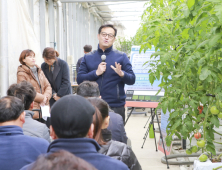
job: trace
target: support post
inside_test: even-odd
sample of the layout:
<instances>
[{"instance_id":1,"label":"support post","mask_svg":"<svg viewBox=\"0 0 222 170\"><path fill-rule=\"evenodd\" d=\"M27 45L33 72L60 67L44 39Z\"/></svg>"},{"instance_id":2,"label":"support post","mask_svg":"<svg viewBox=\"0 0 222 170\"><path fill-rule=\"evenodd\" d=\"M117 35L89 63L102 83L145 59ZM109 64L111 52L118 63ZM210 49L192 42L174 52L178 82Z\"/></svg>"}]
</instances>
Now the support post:
<instances>
[{"instance_id":1,"label":"support post","mask_svg":"<svg viewBox=\"0 0 222 170\"><path fill-rule=\"evenodd\" d=\"M66 5L68 4L64 3L62 4L63 16L63 46L64 44L63 52L62 54L64 55L62 56L65 61L67 61L67 20Z\"/></svg>"},{"instance_id":2,"label":"support post","mask_svg":"<svg viewBox=\"0 0 222 170\"><path fill-rule=\"evenodd\" d=\"M46 46L45 33L45 9L46 11L45 4L45 0L39 0L40 18L39 16L40 28L40 44L41 52L43 51Z\"/></svg>"},{"instance_id":3,"label":"support post","mask_svg":"<svg viewBox=\"0 0 222 170\"><path fill-rule=\"evenodd\" d=\"M62 3L59 1L57 1L57 51L62 54L63 50L63 41L62 43L63 39L63 25L62 18L63 20L62 15ZM61 57L63 57L62 55Z\"/></svg>"},{"instance_id":4,"label":"support post","mask_svg":"<svg viewBox=\"0 0 222 170\"><path fill-rule=\"evenodd\" d=\"M50 47L55 48L55 30L54 15L54 7L53 0L48 0L48 13L49 17L48 15L49 21L49 33L50 43Z\"/></svg>"},{"instance_id":5,"label":"support post","mask_svg":"<svg viewBox=\"0 0 222 170\"><path fill-rule=\"evenodd\" d=\"M9 84L9 79L8 62L8 9L8 4L6 0L0 0L0 36L1 36L0 41L0 77L1 97L6 96L6 94Z\"/></svg>"}]
</instances>

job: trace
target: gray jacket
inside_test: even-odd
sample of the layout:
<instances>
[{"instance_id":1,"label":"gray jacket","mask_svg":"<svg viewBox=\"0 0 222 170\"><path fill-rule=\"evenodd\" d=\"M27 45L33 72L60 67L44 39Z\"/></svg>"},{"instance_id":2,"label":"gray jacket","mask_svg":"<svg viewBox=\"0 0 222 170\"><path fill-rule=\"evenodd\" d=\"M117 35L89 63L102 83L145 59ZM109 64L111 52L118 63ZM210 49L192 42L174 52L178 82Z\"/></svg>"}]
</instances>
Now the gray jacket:
<instances>
[{"instance_id":1,"label":"gray jacket","mask_svg":"<svg viewBox=\"0 0 222 170\"><path fill-rule=\"evenodd\" d=\"M23 125L23 129L22 127L24 135L35 137L46 139L49 143L51 143L50 138L49 131L48 127L44 124L37 121L32 118L34 114L34 112L27 110L25 110L26 115L25 116L25 123Z\"/></svg>"}]
</instances>

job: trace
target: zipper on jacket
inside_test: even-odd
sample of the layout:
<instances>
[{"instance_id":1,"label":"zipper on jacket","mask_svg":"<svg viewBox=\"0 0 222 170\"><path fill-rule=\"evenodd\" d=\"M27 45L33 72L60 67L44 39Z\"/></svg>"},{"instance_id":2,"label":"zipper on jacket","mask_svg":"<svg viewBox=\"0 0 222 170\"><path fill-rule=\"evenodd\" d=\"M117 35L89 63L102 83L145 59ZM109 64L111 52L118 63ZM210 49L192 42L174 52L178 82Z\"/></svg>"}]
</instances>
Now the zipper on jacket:
<instances>
[{"instance_id":1,"label":"zipper on jacket","mask_svg":"<svg viewBox=\"0 0 222 170\"><path fill-rule=\"evenodd\" d=\"M119 93L119 85L117 83L117 99L119 99L120 98Z\"/></svg>"}]
</instances>

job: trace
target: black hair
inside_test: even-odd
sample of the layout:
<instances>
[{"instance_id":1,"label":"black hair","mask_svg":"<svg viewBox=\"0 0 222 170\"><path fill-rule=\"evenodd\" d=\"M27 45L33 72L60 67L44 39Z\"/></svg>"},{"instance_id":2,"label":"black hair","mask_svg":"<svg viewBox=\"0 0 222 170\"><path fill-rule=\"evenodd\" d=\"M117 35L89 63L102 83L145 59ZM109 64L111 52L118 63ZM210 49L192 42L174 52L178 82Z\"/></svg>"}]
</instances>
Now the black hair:
<instances>
[{"instance_id":1,"label":"black hair","mask_svg":"<svg viewBox=\"0 0 222 170\"><path fill-rule=\"evenodd\" d=\"M12 84L7 91L7 95L10 96L14 96L22 100L24 105L24 109L27 110L29 109L32 102L33 102L36 95L36 92L34 88L31 83L30 83L26 81L23 81L18 84Z\"/></svg>"},{"instance_id":2,"label":"black hair","mask_svg":"<svg viewBox=\"0 0 222 170\"><path fill-rule=\"evenodd\" d=\"M5 96L0 99L0 123L1 123L18 119L21 114L22 112L23 114L24 109L23 102L19 98L12 96Z\"/></svg>"},{"instance_id":3,"label":"black hair","mask_svg":"<svg viewBox=\"0 0 222 170\"><path fill-rule=\"evenodd\" d=\"M87 81L85 81L80 84L79 85L77 88L77 95L79 95L83 97L99 97L100 95L100 93L99 88L97 83L92 81L93 82Z\"/></svg>"},{"instance_id":4,"label":"black hair","mask_svg":"<svg viewBox=\"0 0 222 170\"><path fill-rule=\"evenodd\" d=\"M115 32L115 38L117 34L117 29L113 26L115 25L110 24L106 24L101 26L100 27L98 31L98 34L100 34L102 29L108 27L113 28Z\"/></svg>"},{"instance_id":5,"label":"black hair","mask_svg":"<svg viewBox=\"0 0 222 170\"><path fill-rule=\"evenodd\" d=\"M94 106L98 108L102 116L103 120L108 116L109 116L109 106L103 99L96 97L92 97L88 98L89 102Z\"/></svg>"},{"instance_id":6,"label":"black hair","mask_svg":"<svg viewBox=\"0 0 222 170\"><path fill-rule=\"evenodd\" d=\"M86 52L91 52L92 48L92 46L90 45L86 45L83 47L85 53Z\"/></svg>"}]
</instances>

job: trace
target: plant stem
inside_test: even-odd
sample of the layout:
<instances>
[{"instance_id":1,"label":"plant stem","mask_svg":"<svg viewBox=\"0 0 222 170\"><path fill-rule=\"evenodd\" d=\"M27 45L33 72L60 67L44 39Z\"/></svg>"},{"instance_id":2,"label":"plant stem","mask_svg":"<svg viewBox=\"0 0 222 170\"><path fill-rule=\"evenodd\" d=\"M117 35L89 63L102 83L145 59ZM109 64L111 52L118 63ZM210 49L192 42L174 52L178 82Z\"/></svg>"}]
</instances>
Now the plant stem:
<instances>
[{"instance_id":1,"label":"plant stem","mask_svg":"<svg viewBox=\"0 0 222 170\"><path fill-rule=\"evenodd\" d=\"M216 170L222 168L222 166L220 166L216 168L213 168L213 170Z\"/></svg>"},{"instance_id":2,"label":"plant stem","mask_svg":"<svg viewBox=\"0 0 222 170\"><path fill-rule=\"evenodd\" d=\"M218 134L218 135L222 136L222 134L218 132L213 129L214 133Z\"/></svg>"},{"instance_id":3,"label":"plant stem","mask_svg":"<svg viewBox=\"0 0 222 170\"><path fill-rule=\"evenodd\" d=\"M217 158L217 159L221 159L220 158L222 155L221 153Z\"/></svg>"},{"instance_id":4,"label":"plant stem","mask_svg":"<svg viewBox=\"0 0 222 170\"><path fill-rule=\"evenodd\" d=\"M218 144L222 144L221 142L219 142L213 141L213 142Z\"/></svg>"},{"instance_id":5,"label":"plant stem","mask_svg":"<svg viewBox=\"0 0 222 170\"><path fill-rule=\"evenodd\" d=\"M203 126L203 131L204 141L206 141L206 124L208 116L208 111L210 107L210 104L209 107L208 107L206 112L204 121Z\"/></svg>"}]
</instances>

